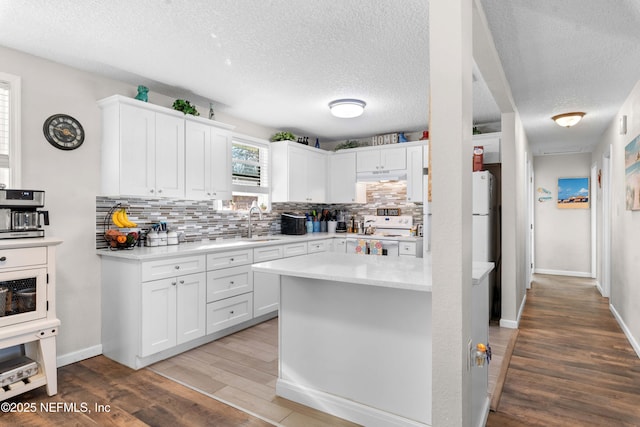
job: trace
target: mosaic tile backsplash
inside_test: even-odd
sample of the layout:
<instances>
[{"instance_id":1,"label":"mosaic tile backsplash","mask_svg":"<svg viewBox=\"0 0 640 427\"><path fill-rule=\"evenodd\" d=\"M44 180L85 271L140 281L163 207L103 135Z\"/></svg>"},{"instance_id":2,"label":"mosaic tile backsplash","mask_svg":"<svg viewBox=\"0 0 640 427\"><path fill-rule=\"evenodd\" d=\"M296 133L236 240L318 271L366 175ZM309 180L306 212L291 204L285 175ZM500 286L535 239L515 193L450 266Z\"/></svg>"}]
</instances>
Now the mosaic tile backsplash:
<instances>
[{"instance_id":1,"label":"mosaic tile backsplash","mask_svg":"<svg viewBox=\"0 0 640 427\"><path fill-rule=\"evenodd\" d=\"M100 249L108 247L103 237L105 230L113 226L108 215L111 208L118 204L126 208L130 219L138 224L141 229L148 229L151 225L161 222L166 222L169 230L176 231L181 235L181 241L198 241L204 239L247 237L247 211L214 211L212 201L181 200L177 199L157 199L97 196L96 201L96 247ZM359 219L364 215L376 215L376 208L385 207L400 208L403 215L413 215L414 224L422 224L423 205L406 202L406 181L380 183L368 183L366 192L367 200L366 204L324 204L318 205L306 203L273 203L271 212L263 213L261 221L255 213L252 218L253 235L280 234L280 216L282 212L304 213L313 210L319 211L324 209L345 211L348 220L352 215Z\"/></svg>"}]
</instances>

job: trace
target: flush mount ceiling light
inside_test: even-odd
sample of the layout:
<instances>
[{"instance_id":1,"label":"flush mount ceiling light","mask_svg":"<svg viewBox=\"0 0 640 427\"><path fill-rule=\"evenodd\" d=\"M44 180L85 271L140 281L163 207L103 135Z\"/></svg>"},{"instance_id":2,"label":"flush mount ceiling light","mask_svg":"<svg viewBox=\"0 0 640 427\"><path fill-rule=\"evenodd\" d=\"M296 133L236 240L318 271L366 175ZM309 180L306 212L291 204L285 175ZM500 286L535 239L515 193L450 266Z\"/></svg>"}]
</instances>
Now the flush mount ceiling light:
<instances>
[{"instance_id":1,"label":"flush mount ceiling light","mask_svg":"<svg viewBox=\"0 0 640 427\"><path fill-rule=\"evenodd\" d=\"M565 127L571 127L577 124L582 118L586 114L583 112L570 112L572 113L567 113L556 115L551 118L559 125Z\"/></svg>"},{"instance_id":2,"label":"flush mount ceiling light","mask_svg":"<svg viewBox=\"0 0 640 427\"><path fill-rule=\"evenodd\" d=\"M340 99L332 101L328 104L332 114L336 117L343 118L354 118L359 116L363 114L366 104L364 101L355 99Z\"/></svg>"}]
</instances>

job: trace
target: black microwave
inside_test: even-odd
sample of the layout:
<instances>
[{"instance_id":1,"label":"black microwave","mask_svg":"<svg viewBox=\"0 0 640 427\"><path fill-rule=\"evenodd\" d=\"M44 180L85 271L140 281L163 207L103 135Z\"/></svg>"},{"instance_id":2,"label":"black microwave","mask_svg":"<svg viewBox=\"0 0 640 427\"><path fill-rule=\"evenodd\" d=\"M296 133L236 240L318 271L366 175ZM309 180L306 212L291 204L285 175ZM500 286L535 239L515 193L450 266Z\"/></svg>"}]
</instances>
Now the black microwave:
<instances>
[{"instance_id":1,"label":"black microwave","mask_svg":"<svg viewBox=\"0 0 640 427\"><path fill-rule=\"evenodd\" d=\"M281 214L281 233L287 235L301 235L306 234L306 224L305 226L306 219L305 215L290 213L285 212Z\"/></svg>"}]
</instances>

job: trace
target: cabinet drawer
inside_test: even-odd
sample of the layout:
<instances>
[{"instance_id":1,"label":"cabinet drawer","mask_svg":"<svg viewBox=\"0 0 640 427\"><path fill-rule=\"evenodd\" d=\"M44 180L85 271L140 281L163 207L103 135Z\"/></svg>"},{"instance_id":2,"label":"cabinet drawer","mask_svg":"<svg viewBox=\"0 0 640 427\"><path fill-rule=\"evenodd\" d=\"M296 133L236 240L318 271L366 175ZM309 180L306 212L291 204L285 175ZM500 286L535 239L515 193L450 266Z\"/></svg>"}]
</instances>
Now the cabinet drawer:
<instances>
[{"instance_id":1,"label":"cabinet drawer","mask_svg":"<svg viewBox=\"0 0 640 427\"><path fill-rule=\"evenodd\" d=\"M308 242L308 252L309 254L321 252L325 252L329 250L330 241L328 240L320 240L316 241L312 241Z\"/></svg>"},{"instance_id":2,"label":"cabinet drawer","mask_svg":"<svg viewBox=\"0 0 640 427\"><path fill-rule=\"evenodd\" d=\"M207 270L211 270L249 264L253 264L253 251L250 249L238 251L216 253L207 255Z\"/></svg>"},{"instance_id":3,"label":"cabinet drawer","mask_svg":"<svg viewBox=\"0 0 640 427\"><path fill-rule=\"evenodd\" d=\"M416 256L417 248L417 247L416 243L412 242L400 242L399 245L399 255Z\"/></svg>"},{"instance_id":4,"label":"cabinet drawer","mask_svg":"<svg viewBox=\"0 0 640 427\"><path fill-rule=\"evenodd\" d=\"M346 239L336 238L333 242L333 252L346 253Z\"/></svg>"},{"instance_id":5,"label":"cabinet drawer","mask_svg":"<svg viewBox=\"0 0 640 427\"><path fill-rule=\"evenodd\" d=\"M253 262L255 263L277 259L282 258L283 256L283 246L269 246L267 247L253 248Z\"/></svg>"},{"instance_id":6,"label":"cabinet drawer","mask_svg":"<svg viewBox=\"0 0 640 427\"><path fill-rule=\"evenodd\" d=\"M307 254L307 242L301 242L297 243L293 243L284 245L283 252L283 256L284 258L296 256L303 255Z\"/></svg>"},{"instance_id":7,"label":"cabinet drawer","mask_svg":"<svg viewBox=\"0 0 640 427\"><path fill-rule=\"evenodd\" d=\"M183 257L146 262L142 263L142 282L161 279L175 276L200 272L205 271L205 256L193 256L191 257Z\"/></svg>"},{"instance_id":8,"label":"cabinet drawer","mask_svg":"<svg viewBox=\"0 0 640 427\"><path fill-rule=\"evenodd\" d=\"M244 293L249 292L253 290L253 274L251 270L251 266L245 266L235 267L210 271L207 274L207 302L213 302Z\"/></svg>"},{"instance_id":9,"label":"cabinet drawer","mask_svg":"<svg viewBox=\"0 0 640 427\"><path fill-rule=\"evenodd\" d=\"M251 319L253 316L253 298L252 293L248 293L207 304L207 335Z\"/></svg>"},{"instance_id":10,"label":"cabinet drawer","mask_svg":"<svg viewBox=\"0 0 640 427\"><path fill-rule=\"evenodd\" d=\"M35 247L33 248L28 248L10 249L0 250L0 268L9 268L47 264L47 247Z\"/></svg>"}]
</instances>

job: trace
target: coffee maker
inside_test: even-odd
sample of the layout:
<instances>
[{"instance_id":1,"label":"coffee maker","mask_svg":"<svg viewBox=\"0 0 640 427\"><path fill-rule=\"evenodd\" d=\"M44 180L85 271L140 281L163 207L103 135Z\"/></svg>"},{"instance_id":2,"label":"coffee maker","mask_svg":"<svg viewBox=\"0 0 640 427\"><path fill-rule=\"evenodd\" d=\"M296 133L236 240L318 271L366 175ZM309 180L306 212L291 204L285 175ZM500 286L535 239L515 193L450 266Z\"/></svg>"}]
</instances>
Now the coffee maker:
<instances>
[{"instance_id":1,"label":"coffee maker","mask_svg":"<svg viewBox=\"0 0 640 427\"><path fill-rule=\"evenodd\" d=\"M44 191L36 190L22 190L0 189L0 239L10 239L36 237L44 237L43 225L49 225L49 218L48 211L41 211L36 209L44 207Z\"/></svg>"}]
</instances>

